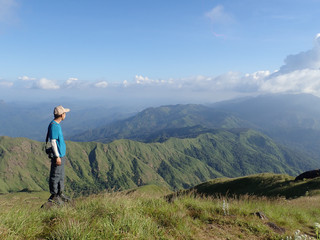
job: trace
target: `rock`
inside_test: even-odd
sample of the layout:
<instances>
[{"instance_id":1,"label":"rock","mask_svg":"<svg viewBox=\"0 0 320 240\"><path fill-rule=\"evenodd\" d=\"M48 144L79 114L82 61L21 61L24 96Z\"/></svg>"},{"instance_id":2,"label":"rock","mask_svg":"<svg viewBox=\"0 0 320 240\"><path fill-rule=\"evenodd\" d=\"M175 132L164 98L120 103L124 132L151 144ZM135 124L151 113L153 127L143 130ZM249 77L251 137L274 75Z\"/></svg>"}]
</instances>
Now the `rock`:
<instances>
[{"instance_id":1,"label":"rock","mask_svg":"<svg viewBox=\"0 0 320 240\"><path fill-rule=\"evenodd\" d=\"M287 231L285 229L278 226L274 223L270 222L265 223L277 233L282 234L283 234Z\"/></svg>"},{"instance_id":2,"label":"rock","mask_svg":"<svg viewBox=\"0 0 320 240\"><path fill-rule=\"evenodd\" d=\"M306 179L312 179L318 177L320 177L320 169L316 170L307 171L301 174L295 178L295 181Z\"/></svg>"},{"instance_id":3,"label":"rock","mask_svg":"<svg viewBox=\"0 0 320 240\"><path fill-rule=\"evenodd\" d=\"M251 213L254 215L259 217L260 219L265 220L267 221L268 219L266 216L263 212L254 212L256 213Z\"/></svg>"},{"instance_id":4,"label":"rock","mask_svg":"<svg viewBox=\"0 0 320 240\"><path fill-rule=\"evenodd\" d=\"M66 202L63 202L60 204L49 201L45 202L41 207L42 209L46 209L47 210L54 207L61 207L69 205L67 206L73 206L75 205L74 200L70 200Z\"/></svg>"},{"instance_id":5,"label":"rock","mask_svg":"<svg viewBox=\"0 0 320 240\"><path fill-rule=\"evenodd\" d=\"M49 202L49 201L45 203L40 207L47 210L53 207L57 206L59 205L52 203L54 202Z\"/></svg>"},{"instance_id":6,"label":"rock","mask_svg":"<svg viewBox=\"0 0 320 240\"><path fill-rule=\"evenodd\" d=\"M283 234L287 231L284 228L277 226L275 223L269 222L264 223L275 231L275 232L281 234ZM262 212L256 212L254 213L251 214L257 216L262 220L265 221L268 221L268 219L264 213Z\"/></svg>"}]
</instances>

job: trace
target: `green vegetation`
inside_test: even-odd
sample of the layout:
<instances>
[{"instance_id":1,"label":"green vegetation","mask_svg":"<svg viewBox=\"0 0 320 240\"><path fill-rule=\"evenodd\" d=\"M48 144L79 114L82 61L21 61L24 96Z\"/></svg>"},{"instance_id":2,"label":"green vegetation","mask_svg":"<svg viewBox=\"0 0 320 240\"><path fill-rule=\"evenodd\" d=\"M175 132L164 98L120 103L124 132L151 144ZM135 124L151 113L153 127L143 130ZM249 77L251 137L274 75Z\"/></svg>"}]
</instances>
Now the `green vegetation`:
<instances>
[{"instance_id":1,"label":"green vegetation","mask_svg":"<svg viewBox=\"0 0 320 240\"><path fill-rule=\"evenodd\" d=\"M230 130L218 130L214 133L201 134L197 137L184 139L172 138L162 143L144 143L127 140L118 140L108 144L93 142L83 143L67 142L66 186L75 195L97 193L107 189L120 190L130 189L140 186L152 184L176 190L189 188L207 180L218 177L236 177L263 172L269 172L296 175L306 170L315 169L318 165L311 159L293 152L275 144L271 139L262 134L252 130L244 129L234 129ZM0 193L23 191L39 191L48 190L48 179L50 163L43 150L43 143L23 138L0 137Z\"/></svg>"},{"instance_id":2,"label":"green vegetation","mask_svg":"<svg viewBox=\"0 0 320 240\"><path fill-rule=\"evenodd\" d=\"M294 181L295 178L285 174L279 174L263 173L244 177L232 178L220 178L211 180L200 184L188 190L182 190L170 196L190 194L190 192L195 192L198 194L209 196L225 196L234 197L244 195L275 197L284 197L288 199L291 199L303 196L313 196L320 195L320 178L309 179L305 179L302 181Z\"/></svg>"},{"instance_id":3,"label":"green vegetation","mask_svg":"<svg viewBox=\"0 0 320 240\"><path fill-rule=\"evenodd\" d=\"M294 236L298 229L309 236L316 237L315 222L319 222L320 216L320 196L304 197L293 200L286 200L282 198L270 199L265 197L261 198L246 195L239 198L217 197L195 197L191 195L180 196L171 202L166 201L163 195L154 196L153 186L148 188L151 192L143 190L140 194L138 190L131 194L127 192L107 193L78 198L71 204L59 208L55 207L47 210L39 208L45 200L45 195L41 193L19 193L0 195L1 210L0 215L0 239L119 239L280 239L284 239L288 236ZM261 219L253 213L263 212L267 219Z\"/></svg>"}]
</instances>

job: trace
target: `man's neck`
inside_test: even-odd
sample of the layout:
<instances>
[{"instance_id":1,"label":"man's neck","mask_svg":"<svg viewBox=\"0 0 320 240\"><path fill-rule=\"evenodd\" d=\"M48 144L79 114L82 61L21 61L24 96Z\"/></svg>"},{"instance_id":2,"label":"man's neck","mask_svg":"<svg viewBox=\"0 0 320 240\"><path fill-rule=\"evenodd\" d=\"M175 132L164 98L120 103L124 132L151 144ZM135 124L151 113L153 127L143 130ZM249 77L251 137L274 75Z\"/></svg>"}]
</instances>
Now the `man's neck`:
<instances>
[{"instance_id":1,"label":"man's neck","mask_svg":"<svg viewBox=\"0 0 320 240\"><path fill-rule=\"evenodd\" d=\"M60 117L53 120L59 124L62 120L62 118Z\"/></svg>"}]
</instances>

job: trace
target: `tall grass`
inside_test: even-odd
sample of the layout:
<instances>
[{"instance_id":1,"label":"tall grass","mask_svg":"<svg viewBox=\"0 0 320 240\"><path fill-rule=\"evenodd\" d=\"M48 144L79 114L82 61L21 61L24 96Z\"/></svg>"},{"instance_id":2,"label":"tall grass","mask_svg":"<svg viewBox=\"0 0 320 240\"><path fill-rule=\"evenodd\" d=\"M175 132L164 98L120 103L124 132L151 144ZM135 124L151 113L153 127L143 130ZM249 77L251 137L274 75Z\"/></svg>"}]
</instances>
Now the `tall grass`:
<instances>
[{"instance_id":1,"label":"tall grass","mask_svg":"<svg viewBox=\"0 0 320 240\"><path fill-rule=\"evenodd\" d=\"M43 193L23 194L0 195L0 239L285 239L290 236L294 238L297 228L303 233L316 238L314 223L320 221L320 197L305 197L294 200L259 198L248 196L238 198L212 197L205 198L195 197L191 195L179 197L169 203L162 197L153 197L144 194L108 193L75 199L74 203L60 207L54 207L48 210L40 209L41 204L45 201L46 197ZM277 233L265 223L269 221L287 230L282 234ZM269 220L262 220L253 214L259 210L267 216Z\"/></svg>"}]
</instances>

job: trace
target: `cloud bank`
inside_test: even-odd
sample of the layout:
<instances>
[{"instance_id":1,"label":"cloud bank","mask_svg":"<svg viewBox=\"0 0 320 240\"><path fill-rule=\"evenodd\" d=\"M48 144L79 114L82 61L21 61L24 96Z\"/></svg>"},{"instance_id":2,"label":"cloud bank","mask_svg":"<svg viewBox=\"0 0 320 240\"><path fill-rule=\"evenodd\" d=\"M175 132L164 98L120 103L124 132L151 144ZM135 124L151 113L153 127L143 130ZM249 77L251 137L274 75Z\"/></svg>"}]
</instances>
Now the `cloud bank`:
<instances>
[{"instance_id":1,"label":"cloud bank","mask_svg":"<svg viewBox=\"0 0 320 240\"><path fill-rule=\"evenodd\" d=\"M314 46L311 50L294 55L290 55L286 57L285 62L285 64L280 68L279 73L280 74L284 74L292 72L298 70L308 69L315 70L313 69L319 70L320 68L320 34L317 34L314 40Z\"/></svg>"}]
</instances>

